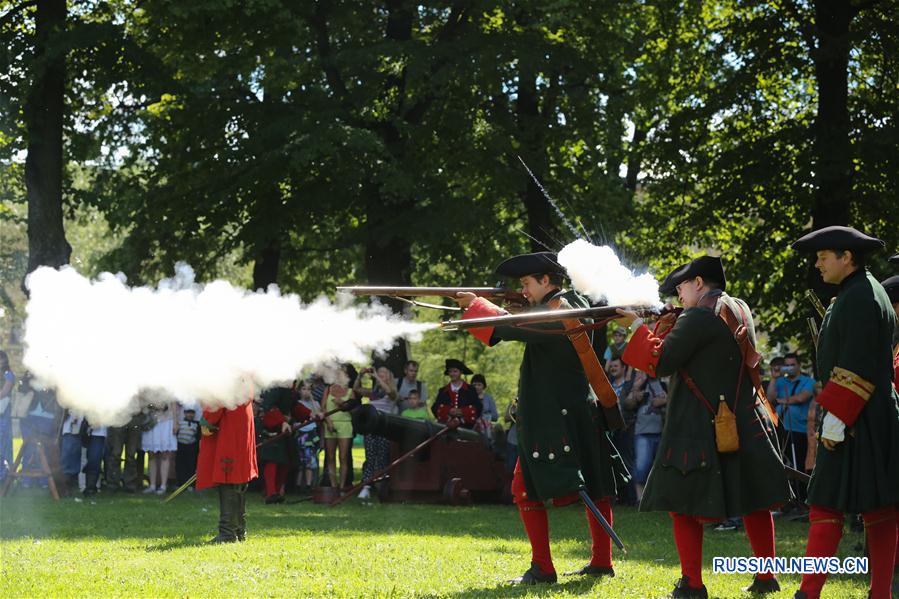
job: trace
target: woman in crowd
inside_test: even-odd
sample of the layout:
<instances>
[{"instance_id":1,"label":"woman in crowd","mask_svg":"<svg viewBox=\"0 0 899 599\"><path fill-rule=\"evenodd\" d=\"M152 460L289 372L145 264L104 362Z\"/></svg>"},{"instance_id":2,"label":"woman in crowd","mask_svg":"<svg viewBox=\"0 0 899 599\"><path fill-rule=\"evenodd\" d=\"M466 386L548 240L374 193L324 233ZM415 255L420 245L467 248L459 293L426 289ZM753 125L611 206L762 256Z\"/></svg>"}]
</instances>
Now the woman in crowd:
<instances>
[{"instance_id":1,"label":"woman in crowd","mask_svg":"<svg viewBox=\"0 0 899 599\"><path fill-rule=\"evenodd\" d=\"M481 415L474 425L474 430L480 432L490 441L493 425L498 420L498 410L494 399L491 395L486 393L487 386L484 374L474 374L471 379L471 384L481 400L483 406Z\"/></svg>"},{"instance_id":2,"label":"woman in crowd","mask_svg":"<svg viewBox=\"0 0 899 599\"><path fill-rule=\"evenodd\" d=\"M634 437L634 467L633 476L637 503L641 501L645 485L659 445L662 431L664 407L667 403L667 395L658 378L650 378L641 371L636 371L633 386L625 403L629 408L635 410Z\"/></svg>"},{"instance_id":3,"label":"woman in crowd","mask_svg":"<svg viewBox=\"0 0 899 599\"><path fill-rule=\"evenodd\" d=\"M363 369L355 381L353 391L358 397L367 397L370 404L378 410L390 414L398 413L397 402L398 396L392 373L384 366L377 369L373 367ZM377 472L386 467L390 460L390 442L387 438L370 434L364 436L365 458L362 474L363 480L368 480ZM366 499L370 497L372 487L365 485L360 492L359 499ZM371 389L362 389L362 380L367 374L371 378Z\"/></svg>"},{"instance_id":4,"label":"woman in crowd","mask_svg":"<svg viewBox=\"0 0 899 599\"><path fill-rule=\"evenodd\" d=\"M164 494L167 489L167 482L177 448L177 439L179 414L177 404L171 403L155 409L153 413L156 420L154 426L142 434L142 450L148 454L149 486L143 493L151 493Z\"/></svg>"},{"instance_id":5,"label":"woman in crowd","mask_svg":"<svg viewBox=\"0 0 899 599\"><path fill-rule=\"evenodd\" d=\"M320 445L320 422L311 421L299 428L296 440L299 460L299 467L297 477L297 487L311 490L318 476ZM314 400L312 392L312 381L306 380L300 383L297 401L309 410L313 416L321 413L321 406Z\"/></svg>"},{"instance_id":6,"label":"woman in crowd","mask_svg":"<svg viewBox=\"0 0 899 599\"><path fill-rule=\"evenodd\" d=\"M324 429L326 461L331 486L342 488L348 486L351 477L350 466L350 457L353 435L351 416L348 411L341 411L324 418ZM322 410L326 412L339 408L343 408L353 397L348 383L356 378L356 370L352 365L346 364L338 371L337 380L325 388L321 402ZM339 465L340 479L337 478L337 462L339 458Z\"/></svg>"}]
</instances>

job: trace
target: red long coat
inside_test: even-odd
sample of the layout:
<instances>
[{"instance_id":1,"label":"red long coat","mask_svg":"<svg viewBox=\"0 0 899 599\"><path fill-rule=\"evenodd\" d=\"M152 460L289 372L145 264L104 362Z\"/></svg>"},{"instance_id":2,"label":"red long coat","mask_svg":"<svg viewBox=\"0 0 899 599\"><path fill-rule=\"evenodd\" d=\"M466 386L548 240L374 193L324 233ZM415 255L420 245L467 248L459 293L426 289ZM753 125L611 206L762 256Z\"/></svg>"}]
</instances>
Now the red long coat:
<instances>
[{"instance_id":1,"label":"red long coat","mask_svg":"<svg viewBox=\"0 0 899 599\"><path fill-rule=\"evenodd\" d=\"M201 437L197 470L197 490L220 484L242 484L250 481L258 476L254 419L252 401L231 410L223 408L214 411L204 410L203 416L206 421L220 429L212 435Z\"/></svg>"}]
</instances>

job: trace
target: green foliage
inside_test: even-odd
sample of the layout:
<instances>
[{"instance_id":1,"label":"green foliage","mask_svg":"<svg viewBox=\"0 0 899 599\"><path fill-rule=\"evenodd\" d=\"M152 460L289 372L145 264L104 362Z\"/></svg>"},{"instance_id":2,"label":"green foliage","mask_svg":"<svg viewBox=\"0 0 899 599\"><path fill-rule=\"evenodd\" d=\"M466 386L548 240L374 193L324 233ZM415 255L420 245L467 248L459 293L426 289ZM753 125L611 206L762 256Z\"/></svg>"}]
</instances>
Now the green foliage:
<instances>
[{"instance_id":1,"label":"green foliage","mask_svg":"<svg viewBox=\"0 0 899 599\"><path fill-rule=\"evenodd\" d=\"M599 581L586 577L563 577L552 587L513 587L504 582L522 573L529 566L530 550L514 507L484 505L472 507L402 504L367 505L354 500L334 508L307 503L265 506L255 493L248 496L248 540L243 544L210 546L203 543L214 535L217 521L217 501L214 491L182 496L165 505L156 497L102 495L90 500L53 502L44 491L19 491L4 499L0 519L0 549L4 558L0 591L3 596L69 596L74 595L148 597L212 596L399 597L575 597L587 595L615 597L660 597L669 593L680 573L668 515L661 513L638 513L632 508L615 508L615 528L628 547L628 555L615 554L616 577ZM558 572L578 570L590 559L590 541L582 507L576 506L550 510L553 558ZM746 536L740 533L708 533L704 544L705 583L715 597L740 597L750 575L712 575L710 571L712 556L751 556ZM778 555L803 556L807 524L777 521ZM829 597L863 596L868 584L865 576L830 576L825 589ZM783 591L770 597L791 597L799 584L798 576L780 576ZM853 554L858 535L846 533L840 555Z\"/></svg>"}]
</instances>

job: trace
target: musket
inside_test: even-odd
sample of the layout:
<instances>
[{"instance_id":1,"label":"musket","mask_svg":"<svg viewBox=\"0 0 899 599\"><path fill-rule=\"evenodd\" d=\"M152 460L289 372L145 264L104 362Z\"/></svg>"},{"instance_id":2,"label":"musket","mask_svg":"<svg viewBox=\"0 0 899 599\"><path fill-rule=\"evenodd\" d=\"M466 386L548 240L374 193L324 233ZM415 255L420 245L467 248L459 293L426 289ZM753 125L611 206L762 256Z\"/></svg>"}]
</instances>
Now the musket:
<instances>
[{"instance_id":1,"label":"musket","mask_svg":"<svg viewBox=\"0 0 899 599\"><path fill-rule=\"evenodd\" d=\"M820 318L824 317L826 311L821 300L817 296L813 290L807 289L805 295L808 300L812 305Z\"/></svg>"},{"instance_id":2,"label":"musket","mask_svg":"<svg viewBox=\"0 0 899 599\"><path fill-rule=\"evenodd\" d=\"M817 323L813 317L808 317L807 320L813 344L812 345L813 348L817 348L819 333Z\"/></svg>"},{"instance_id":3,"label":"musket","mask_svg":"<svg viewBox=\"0 0 899 599\"><path fill-rule=\"evenodd\" d=\"M415 287L367 286L337 286L337 292L343 292L358 296L369 295L395 298L417 306L442 310L461 311L460 307L427 303L412 299L418 297L441 297L456 298L458 293L463 292L472 293L479 297L498 301L506 305L512 311L519 311L529 305L523 294L501 285L493 287Z\"/></svg>"},{"instance_id":4,"label":"musket","mask_svg":"<svg viewBox=\"0 0 899 599\"><path fill-rule=\"evenodd\" d=\"M439 326L445 330L459 330L477 328L503 326L523 326L541 323L556 322L572 319L586 319L605 320L617 318L619 308L635 312L642 318L652 318L660 316L662 312L656 308L648 306L601 306L597 307L531 311L524 313L490 317L442 321ZM584 330L591 330L602 325L584 325ZM550 333L554 331L548 330L544 332Z\"/></svg>"}]
</instances>

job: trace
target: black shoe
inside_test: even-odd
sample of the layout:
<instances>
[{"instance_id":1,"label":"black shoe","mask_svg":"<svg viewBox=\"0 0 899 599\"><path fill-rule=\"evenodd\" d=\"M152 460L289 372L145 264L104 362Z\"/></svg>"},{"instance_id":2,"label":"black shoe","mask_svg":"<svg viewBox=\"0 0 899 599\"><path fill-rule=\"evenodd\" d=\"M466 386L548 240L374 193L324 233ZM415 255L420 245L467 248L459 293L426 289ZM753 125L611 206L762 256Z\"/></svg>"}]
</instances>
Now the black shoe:
<instances>
[{"instance_id":1,"label":"black shoe","mask_svg":"<svg viewBox=\"0 0 899 599\"><path fill-rule=\"evenodd\" d=\"M674 589L669 596L672 599L708 599L708 593L706 587L694 588L689 585L689 577L683 576L676 584Z\"/></svg>"},{"instance_id":2,"label":"black shoe","mask_svg":"<svg viewBox=\"0 0 899 599\"><path fill-rule=\"evenodd\" d=\"M792 599L807 599L807 595L804 591L797 590L794 595Z\"/></svg>"},{"instance_id":3,"label":"black shoe","mask_svg":"<svg viewBox=\"0 0 899 599\"><path fill-rule=\"evenodd\" d=\"M755 576L751 585L742 589L745 592L756 594L766 594L780 591L781 588L776 578L766 579L760 579L756 576Z\"/></svg>"},{"instance_id":4,"label":"black shoe","mask_svg":"<svg viewBox=\"0 0 899 599\"><path fill-rule=\"evenodd\" d=\"M591 576L599 578L604 577L614 577L615 575L614 569L610 567L609 568L593 566L589 564L577 571L565 573L565 576Z\"/></svg>"},{"instance_id":5,"label":"black shoe","mask_svg":"<svg viewBox=\"0 0 899 599\"><path fill-rule=\"evenodd\" d=\"M738 530L739 526L739 521L734 519L727 519L713 527L713 530L718 532L725 531L734 531Z\"/></svg>"},{"instance_id":6,"label":"black shoe","mask_svg":"<svg viewBox=\"0 0 899 599\"><path fill-rule=\"evenodd\" d=\"M265 498L264 504L272 504L281 503L283 500L280 495L276 494L274 494Z\"/></svg>"},{"instance_id":7,"label":"black shoe","mask_svg":"<svg viewBox=\"0 0 899 599\"><path fill-rule=\"evenodd\" d=\"M238 541L238 537L225 536L221 533L215 537L211 539L206 543L211 544L216 544L233 543Z\"/></svg>"},{"instance_id":8,"label":"black shoe","mask_svg":"<svg viewBox=\"0 0 899 599\"><path fill-rule=\"evenodd\" d=\"M510 581L511 584L528 585L534 585L540 583L547 583L551 584L557 582L557 575L555 572L551 573L546 573L542 572L536 563L532 563L530 568L521 576Z\"/></svg>"}]
</instances>

